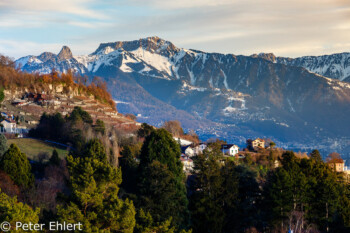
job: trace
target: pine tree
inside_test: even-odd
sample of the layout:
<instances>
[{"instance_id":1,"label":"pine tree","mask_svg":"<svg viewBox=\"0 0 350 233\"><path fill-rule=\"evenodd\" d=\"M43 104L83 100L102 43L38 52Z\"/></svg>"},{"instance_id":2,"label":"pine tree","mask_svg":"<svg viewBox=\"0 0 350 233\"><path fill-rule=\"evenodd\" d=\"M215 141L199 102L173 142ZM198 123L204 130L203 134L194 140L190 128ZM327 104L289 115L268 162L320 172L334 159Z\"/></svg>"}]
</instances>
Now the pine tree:
<instances>
[{"instance_id":1,"label":"pine tree","mask_svg":"<svg viewBox=\"0 0 350 233\"><path fill-rule=\"evenodd\" d=\"M187 207L188 203L184 181L184 175L181 162L180 161L180 147L172 137L170 133L163 129L159 129L151 132L151 133L146 139L141 150L141 159L139 168L140 172L139 186L140 188L140 201L139 206L150 212L150 213L157 222L162 222L172 217L175 227L184 228L188 227L188 211ZM167 192L162 191L163 187Z\"/></svg>"},{"instance_id":2,"label":"pine tree","mask_svg":"<svg viewBox=\"0 0 350 233\"><path fill-rule=\"evenodd\" d=\"M136 193L137 191L136 182L137 184L138 170L138 164L135 159L130 148L130 146L124 146L122 153L122 158L120 158L120 165L122 172L122 180L123 178L122 186L127 192Z\"/></svg>"},{"instance_id":3,"label":"pine tree","mask_svg":"<svg viewBox=\"0 0 350 233\"><path fill-rule=\"evenodd\" d=\"M61 221L76 222L81 220L85 221L84 230L89 231L111 231L132 232L135 225L135 210L132 202L128 200L123 201L118 196L119 187L121 180L121 170L110 165L107 159L107 155L104 148L99 140L93 139L88 142L85 146L85 150L81 154L71 155L67 156L68 167L73 194L71 203L58 209L58 216Z\"/></svg>"},{"instance_id":4,"label":"pine tree","mask_svg":"<svg viewBox=\"0 0 350 233\"><path fill-rule=\"evenodd\" d=\"M180 160L181 151L179 146L177 142L173 139L172 135L164 129L159 129L152 132L146 139L141 150L141 159L140 163L141 167L145 167L150 164L155 160L156 160L163 164L167 165L168 169L172 172L178 177L183 177L183 173L182 164Z\"/></svg>"},{"instance_id":5,"label":"pine tree","mask_svg":"<svg viewBox=\"0 0 350 233\"><path fill-rule=\"evenodd\" d=\"M59 165L61 160L60 159L58 153L56 149L54 149L52 153L52 155L50 159L49 160L50 163L57 166Z\"/></svg>"},{"instance_id":6,"label":"pine tree","mask_svg":"<svg viewBox=\"0 0 350 233\"><path fill-rule=\"evenodd\" d=\"M155 160L142 171L141 176L141 180L139 186L139 191L141 195L139 200L141 208L151 213L152 217L158 222L162 222L171 218L173 225L171 226L182 227L186 227L188 223L187 214L187 201L185 188L178 180L175 176L167 167L167 166Z\"/></svg>"},{"instance_id":7,"label":"pine tree","mask_svg":"<svg viewBox=\"0 0 350 233\"><path fill-rule=\"evenodd\" d=\"M0 223L4 222L5 221L9 222L12 227L16 226L16 222L27 223L31 223L35 224L38 223L39 219L38 215L39 215L40 210L38 209L34 210L29 206L20 202L18 202L16 197L10 197L8 196L0 190ZM20 229L15 232L25 232L27 231L20 230Z\"/></svg>"},{"instance_id":8,"label":"pine tree","mask_svg":"<svg viewBox=\"0 0 350 233\"><path fill-rule=\"evenodd\" d=\"M283 168L278 168L275 172L271 173L268 179L268 183L265 189L265 195L270 214L270 220L274 225L281 224L282 229L286 227L285 223L290 213L293 209L293 189L292 180L288 172Z\"/></svg>"},{"instance_id":9,"label":"pine tree","mask_svg":"<svg viewBox=\"0 0 350 233\"><path fill-rule=\"evenodd\" d=\"M220 161L222 154L217 144L213 144L207 149L203 151L203 154L198 155L194 161L195 165L195 173L196 177L194 193L191 197L190 206L194 232L222 232L226 216L223 207L223 197L224 191L223 189L224 179L221 175L221 165Z\"/></svg>"},{"instance_id":10,"label":"pine tree","mask_svg":"<svg viewBox=\"0 0 350 233\"><path fill-rule=\"evenodd\" d=\"M318 162L322 162L322 157L319 151L317 150L313 150L310 154L310 158L314 161L320 163Z\"/></svg>"},{"instance_id":11,"label":"pine tree","mask_svg":"<svg viewBox=\"0 0 350 233\"><path fill-rule=\"evenodd\" d=\"M138 211L137 218L137 223L135 229L135 233L154 233L152 232L161 233L173 233L177 232L182 233L190 233L193 231L188 231L182 230L180 231L171 225L172 220L171 218L163 222L155 222L153 218L149 212L145 212L142 208Z\"/></svg>"}]
</instances>

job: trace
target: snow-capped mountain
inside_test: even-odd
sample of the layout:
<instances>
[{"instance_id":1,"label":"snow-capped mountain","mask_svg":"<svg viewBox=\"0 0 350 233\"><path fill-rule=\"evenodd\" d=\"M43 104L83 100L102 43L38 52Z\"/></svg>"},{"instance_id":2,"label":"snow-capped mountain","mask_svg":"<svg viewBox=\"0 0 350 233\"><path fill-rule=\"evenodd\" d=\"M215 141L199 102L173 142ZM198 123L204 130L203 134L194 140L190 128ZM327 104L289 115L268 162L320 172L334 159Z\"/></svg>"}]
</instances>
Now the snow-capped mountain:
<instances>
[{"instance_id":1,"label":"snow-capped mountain","mask_svg":"<svg viewBox=\"0 0 350 233\"><path fill-rule=\"evenodd\" d=\"M246 137L271 137L281 142L299 142L304 146L335 138L350 138L349 127L350 129L350 84L319 75L318 70L325 74L336 74L328 71L336 61L345 67L347 63L345 58L327 58L323 63L310 58L309 63L301 61L297 64L305 64L311 72L297 65L296 59L277 58L272 54L262 54L251 56L238 56L231 54L208 53L200 51L178 48L170 42L156 37L151 37L139 40L107 43L103 43L91 55L75 56L65 46L58 55L44 53L39 56L28 56L20 59L16 62L22 65L23 71L46 73L54 69L63 73L70 68L79 73L91 76L100 76L106 81L114 98L123 103L118 105L119 111L140 114L139 119L156 125L165 120L179 119L186 128L195 128L200 134L221 136L228 139L244 141ZM343 148L350 145L350 140L345 143L337 143ZM346 69L342 69L342 76L347 77Z\"/></svg>"},{"instance_id":2,"label":"snow-capped mountain","mask_svg":"<svg viewBox=\"0 0 350 233\"><path fill-rule=\"evenodd\" d=\"M71 69L78 73L83 74L87 72L87 70L84 65L77 61L73 56L71 50L67 46L63 46L62 50L57 55L50 52L45 52L38 56L34 56L30 55L19 59L16 61L17 65L21 67L22 70L33 73L36 72L43 74L51 73L53 69L60 72L66 72Z\"/></svg>"},{"instance_id":3,"label":"snow-capped mountain","mask_svg":"<svg viewBox=\"0 0 350 233\"><path fill-rule=\"evenodd\" d=\"M258 55L254 55L252 56L264 58L273 62L293 66L303 67L311 72L316 73L323 76L342 81L350 82L350 53L341 53L329 55L317 56L305 56L296 58L276 57L272 54L267 54L263 53Z\"/></svg>"}]
</instances>

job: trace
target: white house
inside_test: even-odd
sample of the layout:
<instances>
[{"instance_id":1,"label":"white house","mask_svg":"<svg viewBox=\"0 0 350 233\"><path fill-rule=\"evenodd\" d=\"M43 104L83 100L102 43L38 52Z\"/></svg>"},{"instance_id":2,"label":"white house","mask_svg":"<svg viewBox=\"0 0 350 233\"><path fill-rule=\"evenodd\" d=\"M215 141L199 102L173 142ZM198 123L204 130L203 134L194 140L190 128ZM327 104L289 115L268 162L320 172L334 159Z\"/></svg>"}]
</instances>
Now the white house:
<instances>
[{"instance_id":1,"label":"white house","mask_svg":"<svg viewBox=\"0 0 350 233\"><path fill-rule=\"evenodd\" d=\"M183 167L183 171L188 172L192 172L194 167L194 164L192 159L187 156L183 154L182 154L180 158L181 163L182 161Z\"/></svg>"},{"instance_id":2,"label":"white house","mask_svg":"<svg viewBox=\"0 0 350 233\"><path fill-rule=\"evenodd\" d=\"M203 152L207 147L208 146L204 143L201 143L197 145L192 148L194 152L194 154L199 155L197 154L203 153Z\"/></svg>"},{"instance_id":3,"label":"white house","mask_svg":"<svg viewBox=\"0 0 350 233\"><path fill-rule=\"evenodd\" d=\"M8 119L4 119L6 120L2 120L0 123L3 125L3 129L5 130L5 132L11 133L15 133L16 131L16 121Z\"/></svg>"},{"instance_id":4,"label":"white house","mask_svg":"<svg viewBox=\"0 0 350 233\"><path fill-rule=\"evenodd\" d=\"M186 155L190 157L194 156L195 154L195 153L192 147L190 146L182 146L181 148L181 152Z\"/></svg>"},{"instance_id":5,"label":"white house","mask_svg":"<svg viewBox=\"0 0 350 233\"><path fill-rule=\"evenodd\" d=\"M224 154L231 156L236 156L234 155L238 154L239 148L237 145L231 144L224 144L226 145L221 145L221 150L223 153Z\"/></svg>"}]
</instances>

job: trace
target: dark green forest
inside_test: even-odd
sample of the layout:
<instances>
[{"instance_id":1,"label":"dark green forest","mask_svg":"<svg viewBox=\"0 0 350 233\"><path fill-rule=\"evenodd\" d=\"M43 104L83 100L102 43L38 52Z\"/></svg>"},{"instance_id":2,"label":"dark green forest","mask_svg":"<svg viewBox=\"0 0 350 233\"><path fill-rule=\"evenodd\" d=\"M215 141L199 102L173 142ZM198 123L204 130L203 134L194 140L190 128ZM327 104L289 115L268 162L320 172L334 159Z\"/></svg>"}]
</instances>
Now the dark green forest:
<instances>
[{"instance_id":1,"label":"dark green forest","mask_svg":"<svg viewBox=\"0 0 350 233\"><path fill-rule=\"evenodd\" d=\"M54 221L73 223L82 222L84 232L199 232L286 232L289 228L297 232L350 232L350 185L345 181L342 173L337 173L322 160L317 149L307 157L302 158L291 151L285 151L278 157L280 166L274 166L275 150L269 149L266 156L254 161L248 154L244 159L223 157L220 147L220 141L212 141L204 152L193 158L195 166L193 174L184 174L180 159L181 151L178 143L167 130L154 128L146 124L142 125L133 139L118 140L121 156L116 163L112 145L103 139L109 132L101 121L93 124L90 115L77 107L70 115L64 118L59 114L42 116L39 125L31 132L31 136L44 138L71 144L71 149L65 158L59 158L55 150L50 159L41 161L29 161L14 143L7 149L5 136L1 135L0 184L0 222L6 221L12 224L16 222L48 223Z\"/></svg>"}]
</instances>

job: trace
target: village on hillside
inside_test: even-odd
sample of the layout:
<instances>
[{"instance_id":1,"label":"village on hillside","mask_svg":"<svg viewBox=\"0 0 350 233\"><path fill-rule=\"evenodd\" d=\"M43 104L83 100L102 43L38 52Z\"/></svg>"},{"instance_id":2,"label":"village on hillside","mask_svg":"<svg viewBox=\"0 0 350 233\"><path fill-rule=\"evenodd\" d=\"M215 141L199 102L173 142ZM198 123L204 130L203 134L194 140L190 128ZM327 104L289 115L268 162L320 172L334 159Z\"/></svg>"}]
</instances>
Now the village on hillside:
<instances>
[{"instance_id":1,"label":"village on hillside","mask_svg":"<svg viewBox=\"0 0 350 233\"><path fill-rule=\"evenodd\" d=\"M240 149L237 145L233 144L221 144L221 150L224 158L234 158L238 160L243 159L248 155L253 157L258 155L266 150L270 150L277 149L272 141L258 138L254 139L248 139L246 142L246 147ZM193 157L201 153L208 147L208 143L195 143L178 137L174 137L175 140L178 141L181 146L181 157L180 159L183 164L183 171L190 175L193 171L194 167ZM337 172L344 172L347 176L350 182L350 167L345 166L345 161L340 158L333 158L326 161L329 166L333 168ZM277 157L273 162L275 168L281 166Z\"/></svg>"},{"instance_id":2,"label":"village on hillside","mask_svg":"<svg viewBox=\"0 0 350 233\"><path fill-rule=\"evenodd\" d=\"M98 119L113 127L135 130L140 124L124 116L109 106L98 101L92 96L87 97L80 95L69 95L63 94L60 90L56 90L56 94L46 94L45 92L37 93L30 92L16 93L14 94L9 91L5 91L5 99L1 105L1 118L0 123L1 125L0 132L19 137L24 137L28 134L29 130L39 124L40 117L44 113L52 114L58 112L65 116L69 114L76 107L81 107L84 111L88 112L94 121L94 122Z\"/></svg>"}]
</instances>

